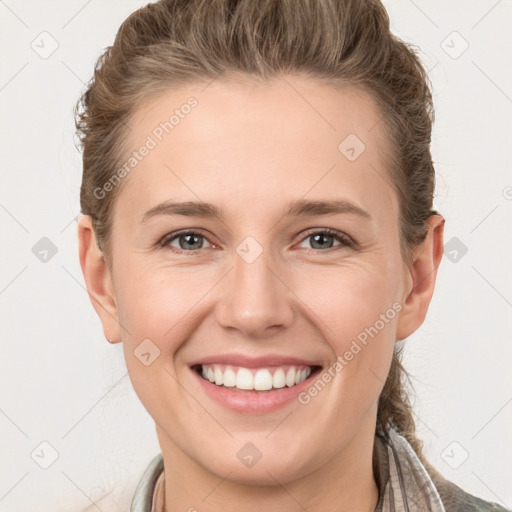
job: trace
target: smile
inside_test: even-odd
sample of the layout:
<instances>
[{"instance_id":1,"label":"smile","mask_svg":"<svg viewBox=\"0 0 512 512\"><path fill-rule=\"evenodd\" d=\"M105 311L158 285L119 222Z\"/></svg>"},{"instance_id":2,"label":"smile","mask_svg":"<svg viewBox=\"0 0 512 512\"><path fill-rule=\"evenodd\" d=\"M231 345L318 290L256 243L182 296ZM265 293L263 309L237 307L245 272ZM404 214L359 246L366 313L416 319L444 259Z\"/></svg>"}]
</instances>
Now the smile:
<instances>
[{"instance_id":1,"label":"smile","mask_svg":"<svg viewBox=\"0 0 512 512\"><path fill-rule=\"evenodd\" d=\"M305 380L320 367L312 366L285 365L276 367L256 368L249 368L238 366L218 364L205 364L201 365L196 365L195 369L204 379L218 386L223 386L240 390L266 391L288 387L293 387L305 381Z\"/></svg>"},{"instance_id":2,"label":"smile","mask_svg":"<svg viewBox=\"0 0 512 512\"><path fill-rule=\"evenodd\" d=\"M258 415L273 412L297 402L298 395L311 384L312 379L320 373L322 366L317 365L291 364L263 365L259 367L251 366L252 362L247 366L239 366L233 363L195 363L190 366L191 373L195 378L198 385L198 391L223 408L238 414L253 414Z\"/></svg>"}]
</instances>

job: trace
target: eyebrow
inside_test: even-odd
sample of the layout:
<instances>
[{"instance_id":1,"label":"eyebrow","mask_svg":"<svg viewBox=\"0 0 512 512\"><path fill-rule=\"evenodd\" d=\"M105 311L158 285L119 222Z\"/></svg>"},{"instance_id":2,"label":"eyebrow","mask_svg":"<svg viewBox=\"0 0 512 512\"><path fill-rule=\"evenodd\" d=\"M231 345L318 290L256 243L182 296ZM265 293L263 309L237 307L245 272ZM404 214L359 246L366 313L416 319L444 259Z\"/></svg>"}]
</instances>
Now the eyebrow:
<instances>
[{"instance_id":1,"label":"eyebrow","mask_svg":"<svg viewBox=\"0 0 512 512\"><path fill-rule=\"evenodd\" d=\"M347 200L321 201L323 200L307 200L301 199L290 202L285 208L283 216L287 216L298 217L343 214L353 214L368 220L372 219L370 214L365 210ZM223 209L210 203L189 201L185 202L181 202L165 201L148 210L143 216L140 222L141 224L158 215L177 215L191 217L212 218L216 217L223 218Z\"/></svg>"}]
</instances>

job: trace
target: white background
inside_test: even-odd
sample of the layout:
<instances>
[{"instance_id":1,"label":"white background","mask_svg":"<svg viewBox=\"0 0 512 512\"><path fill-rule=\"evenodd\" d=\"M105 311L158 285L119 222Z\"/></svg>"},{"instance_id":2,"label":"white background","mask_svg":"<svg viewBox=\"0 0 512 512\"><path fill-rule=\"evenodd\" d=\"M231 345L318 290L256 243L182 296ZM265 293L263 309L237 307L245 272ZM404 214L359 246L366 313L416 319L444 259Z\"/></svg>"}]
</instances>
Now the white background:
<instances>
[{"instance_id":1,"label":"white background","mask_svg":"<svg viewBox=\"0 0 512 512\"><path fill-rule=\"evenodd\" d=\"M81 156L74 146L72 107L89 79L100 50L111 43L121 22L144 2L131 0L0 1L2 60L0 71L1 158L0 221L2 228L0 296L2 355L0 359L0 509L4 512L92 510L128 510L136 483L148 463L159 451L153 422L134 393L126 372L121 344L111 345L104 339L100 323L86 293L78 259L76 232L81 174ZM512 254L511 229L512 211L511 130L512 116L512 37L512 2L508 0L398 0L385 2L396 34L418 47L434 85L436 115L432 149L439 180L435 205L446 217L446 242L455 237L467 247L467 254L443 258L434 298L425 324L406 343L406 366L415 378L417 431L425 441L427 457L445 476L473 494L512 508L512 427L512 341ZM42 237L49 237L58 252L44 264L31 250ZM45 30L60 46L45 60L30 47L39 42ZM46 471L32 460L33 450L50 458L52 449L41 443L47 441L59 455ZM460 54L466 40L470 47Z\"/></svg>"}]
</instances>

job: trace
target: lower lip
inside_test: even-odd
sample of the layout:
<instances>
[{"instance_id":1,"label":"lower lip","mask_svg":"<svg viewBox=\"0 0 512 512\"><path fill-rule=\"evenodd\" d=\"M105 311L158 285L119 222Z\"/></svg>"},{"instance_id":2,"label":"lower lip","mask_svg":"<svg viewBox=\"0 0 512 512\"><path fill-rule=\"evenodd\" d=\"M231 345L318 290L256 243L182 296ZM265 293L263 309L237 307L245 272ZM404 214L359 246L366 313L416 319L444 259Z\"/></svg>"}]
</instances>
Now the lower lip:
<instances>
[{"instance_id":1,"label":"lower lip","mask_svg":"<svg viewBox=\"0 0 512 512\"><path fill-rule=\"evenodd\" d=\"M226 408L232 411L242 413L266 413L278 410L294 401L300 393L310 386L312 382L312 378L316 376L317 372L313 373L304 381L291 387L286 387L264 391L238 390L232 387L219 386L200 376L195 370L191 369L192 372L199 381L200 384L209 397Z\"/></svg>"}]
</instances>

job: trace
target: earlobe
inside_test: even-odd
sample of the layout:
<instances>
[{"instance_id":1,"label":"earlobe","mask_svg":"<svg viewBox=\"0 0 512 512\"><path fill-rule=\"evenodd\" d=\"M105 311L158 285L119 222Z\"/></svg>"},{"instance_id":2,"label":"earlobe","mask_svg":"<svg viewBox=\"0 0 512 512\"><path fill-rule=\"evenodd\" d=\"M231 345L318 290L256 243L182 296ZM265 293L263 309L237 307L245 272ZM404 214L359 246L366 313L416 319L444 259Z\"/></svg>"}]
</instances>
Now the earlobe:
<instances>
[{"instance_id":1,"label":"earlobe","mask_svg":"<svg viewBox=\"0 0 512 512\"><path fill-rule=\"evenodd\" d=\"M82 215L78 220L78 234L79 256L80 263L90 300L101 321L106 339L111 343L115 343L122 340L121 331L118 319L118 315L115 295L111 273L103 253L98 247L91 217L88 215Z\"/></svg>"},{"instance_id":2,"label":"earlobe","mask_svg":"<svg viewBox=\"0 0 512 512\"><path fill-rule=\"evenodd\" d=\"M420 327L424 320L434 291L437 273L443 254L443 239L445 219L439 213L429 217L426 221L428 231L424 240L413 251L413 260L409 268L411 286L405 293L402 301L403 307L397 324L397 340L402 340L408 337Z\"/></svg>"}]
</instances>

